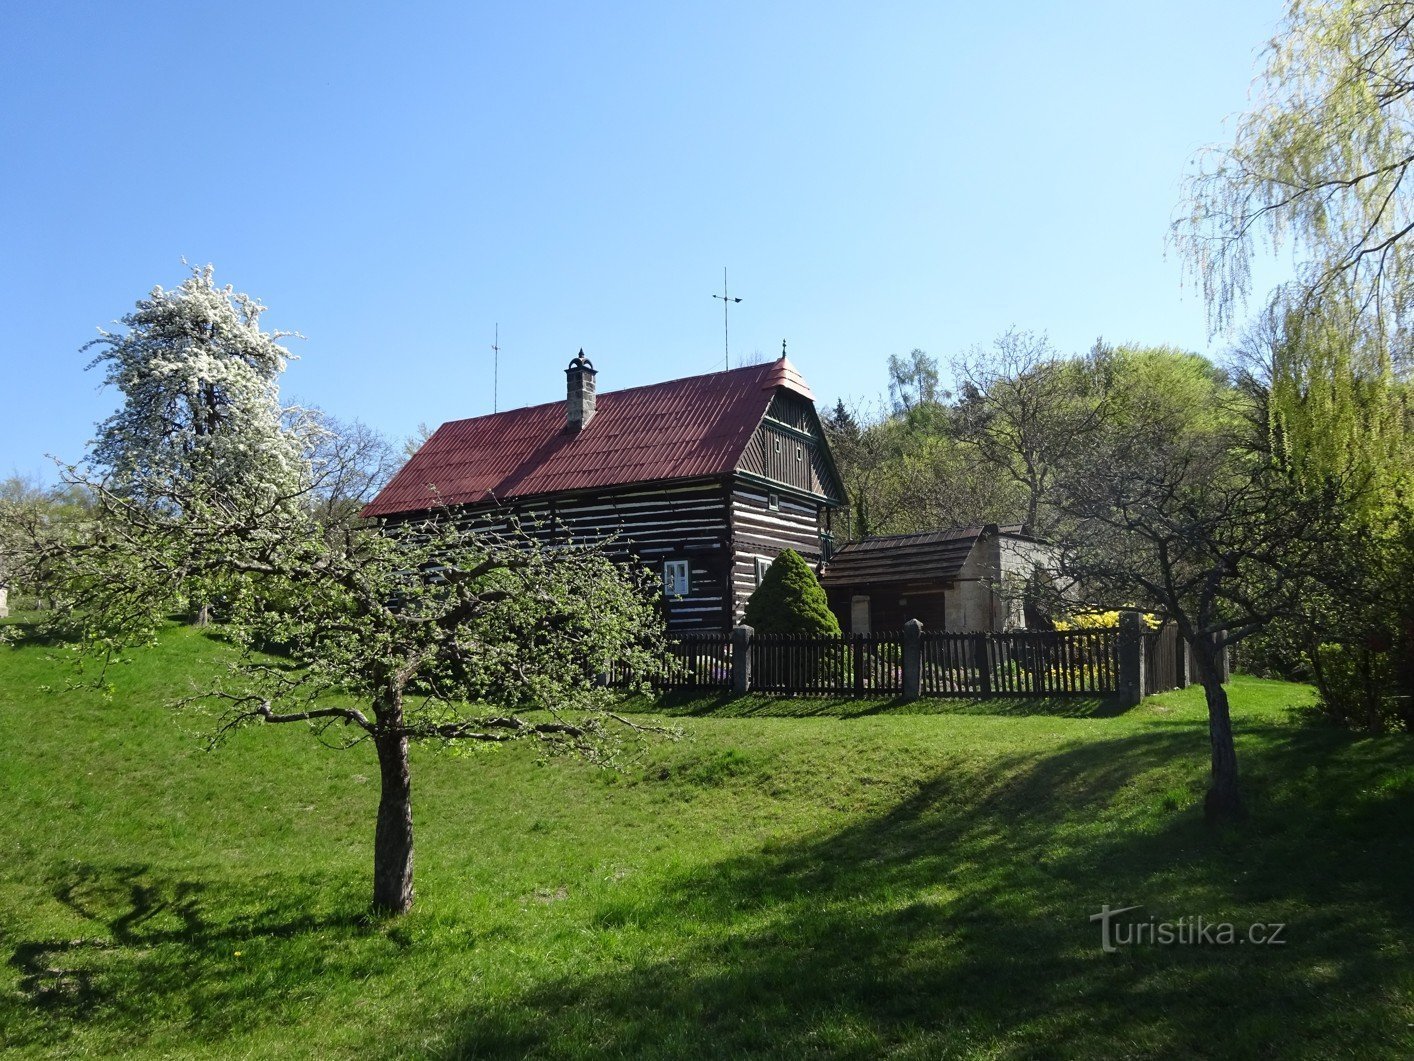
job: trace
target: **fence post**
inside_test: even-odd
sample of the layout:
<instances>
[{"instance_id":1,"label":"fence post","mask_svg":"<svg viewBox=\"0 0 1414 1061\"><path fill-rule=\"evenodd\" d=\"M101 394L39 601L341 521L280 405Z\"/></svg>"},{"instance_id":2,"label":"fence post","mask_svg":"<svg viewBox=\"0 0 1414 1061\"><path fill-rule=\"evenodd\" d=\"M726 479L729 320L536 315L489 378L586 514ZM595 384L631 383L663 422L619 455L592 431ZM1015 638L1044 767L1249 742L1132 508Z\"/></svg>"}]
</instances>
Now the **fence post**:
<instances>
[{"instance_id":1,"label":"fence post","mask_svg":"<svg viewBox=\"0 0 1414 1061\"><path fill-rule=\"evenodd\" d=\"M902 699L906 702L916 701L921 696L922 649L921 640L923 627L921 621L914 619L904 623L902 649Z\"/></svg>"},{"instance_id":2,"label":"fence post","mask_svg":"<svg viewBox=\"0 0 1414 1061\"><path fill-rule=\"evenodd\" d=\"M1191 683L1189 672L1191 650L1180 632L1175 631L1175 677L1176 687L1180 689L1185 688Z\"/></svg>"},{"instance_id":3,"label":"fence post","mask_svg":"<svg viewBox=\"0 0 1414 1061\"><path fill-rule=\"evenodd\" d=\"M744 696L749 692L751 685L751 655L750 646L754 630L751 626L743 624L733 628L731 635L732 657L732 689L735 696Z\"/></svg>"},{"instance_id":4,"label":"fence post","mask_svg":"<svg viewBox=\"0 0 1414 1061\"><path fill-rule=\"evenodd\" d=\"M1138 611L1123 611L1120 616L1118 647L1118 663L1119 669L1117 698L1122 706L1129 707L1137 705L1143 698L1145 682L1144 666L1145 660L1142 620Z\"/></svg>"},{"instance_id":5,"label":"fence post","mask_svg":"<svg viewBox=\"0 0 1414 1061\"><path fill-rule=\"evenodd\" d=\"M988 644L988 635L984 633L979 633L975 635L973 650L974 662L978 676L979 689L981 697L989 697L992 693L992 676L990 666L990 654Z\"/></svg>"}]
</instances>

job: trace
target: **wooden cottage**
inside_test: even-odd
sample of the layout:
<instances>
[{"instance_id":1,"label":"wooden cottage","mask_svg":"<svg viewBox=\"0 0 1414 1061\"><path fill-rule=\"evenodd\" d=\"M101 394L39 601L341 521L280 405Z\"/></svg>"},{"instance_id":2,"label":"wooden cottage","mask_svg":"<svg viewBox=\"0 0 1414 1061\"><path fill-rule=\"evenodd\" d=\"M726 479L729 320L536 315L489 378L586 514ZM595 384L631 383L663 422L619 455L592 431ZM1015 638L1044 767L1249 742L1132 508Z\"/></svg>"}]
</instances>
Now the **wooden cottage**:
<instances>
[{"instance_id":1,"label":"wooden cottage","mask_svg":"<svg viewBox=\"0 0 1414 1061\"><path fill-rule=\"evenodd\" d=\"M906 621L916 618L927 628L942 631L1002 631L1028 628L1036 619L1027 615L1027 584L1037 571L1055 567L1055 547L1018 526L995 525L868 538L841 546L820 578L843 629L856 634L901 629Z\"/></svg>"},{"instance_id":2,"label":"wooden cottage","mask_svg":"<svg viewBox=\"0 0 1414 1061\"><path fill-rule=\"evenodd\" d=\"M774 362L597 395L595 368L582 352L567 367L567 399L557 402L443 424L365 509L363 515L396 522L445 508L492 525L513 516L539 535L592 543L616 536L610 547L622 557L646 564L661 575L670 632L722 630L734 625L768 564L788 546L816 565L828 557L836 513L846 498L806 382L784 355Z\"/></svg>"}]
</instances>

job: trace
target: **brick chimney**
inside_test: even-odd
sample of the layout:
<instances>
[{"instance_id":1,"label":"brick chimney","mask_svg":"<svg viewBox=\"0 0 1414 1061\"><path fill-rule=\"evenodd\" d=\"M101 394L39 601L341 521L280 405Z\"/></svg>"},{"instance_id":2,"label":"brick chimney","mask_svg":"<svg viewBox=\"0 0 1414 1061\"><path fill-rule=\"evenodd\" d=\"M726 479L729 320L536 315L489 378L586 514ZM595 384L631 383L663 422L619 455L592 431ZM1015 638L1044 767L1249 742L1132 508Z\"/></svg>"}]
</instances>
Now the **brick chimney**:
<instances>
[{"instance_id":1,"label":"brick chimney","mask_svg":"<svg viewBox=\"0 0 1414 1061\"><path fill-rule=\"evenodd\" d=\"M581 431L594 416L596 405L595 381L596 371L581 349L566 369L567 383L566 413L568 430L573 433Z\"/></svg>"}]
</instances>

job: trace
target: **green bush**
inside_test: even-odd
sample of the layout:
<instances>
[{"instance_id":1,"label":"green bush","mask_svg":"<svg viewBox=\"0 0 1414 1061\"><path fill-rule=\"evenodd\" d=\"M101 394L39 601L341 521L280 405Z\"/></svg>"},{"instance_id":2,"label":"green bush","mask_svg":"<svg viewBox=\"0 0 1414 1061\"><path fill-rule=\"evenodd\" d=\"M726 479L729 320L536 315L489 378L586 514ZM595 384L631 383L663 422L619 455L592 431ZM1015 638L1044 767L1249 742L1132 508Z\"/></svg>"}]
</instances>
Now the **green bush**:
<instances>
[{"instance_id":1,"label":"green bush","mask_svg":"<svg viewBox=\"0 0 1414 1061\"><path fill-rule=\"evenodd\" d=\"M1404 720L1395 680L1394 667L1389 653L1361 645L1323 643L1318 647L1315 672L1320 711L1334 722L1344 726L1378 732L1401 725Z\"/></svg>"},{"instance_id":2,"label":"green bush","mask_svg":"<svg viewBox=\"0 0 1414 1061\"><path fill-rule=\"evenodd\" d=\"M829 608L827 598L814 573L804 559L793 550L787 549L771 564L761 582L748 601L743 621L759 634L787 634L829 636L840 636L841 630L838 621Z\"/></svg>"}]
</instances>

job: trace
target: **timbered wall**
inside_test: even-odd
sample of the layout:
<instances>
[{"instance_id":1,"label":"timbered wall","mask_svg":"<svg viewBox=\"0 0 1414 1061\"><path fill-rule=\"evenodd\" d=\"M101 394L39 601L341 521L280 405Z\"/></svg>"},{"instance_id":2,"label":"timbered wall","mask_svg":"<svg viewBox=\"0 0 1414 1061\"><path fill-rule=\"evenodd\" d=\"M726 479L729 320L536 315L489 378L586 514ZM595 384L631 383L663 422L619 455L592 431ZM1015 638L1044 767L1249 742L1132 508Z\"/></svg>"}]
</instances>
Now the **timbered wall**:
<instances>
[{"instance_id":1,"label":"timbered wall","mask_svg":"<svg viewBox=\"0 0 1414 1061\"><path fill-rule=\"evenodd\" d=\"M687 560L690 566L689 591L685 596L663 601L670 631L719 630L727 626L729 555L728 501L721 481L701 481L692 483L645 486L594 495L564 495L499 506L469 506L459 511L459 518L488 531L506 530L517 520L523 531L540 539L597 543L616 535L607 552L620 559L641 561L661 578L665 560Z\"/></svg>"},{"instance_id":2,"label":"timbered wall","mask_svg":"<svg viewBox=\"0 0 1414 1061\"><path fill-rule=\"evenodd\" d=\"M787 548L797 550L814 568L823 558L821 536L822 520L828 521L829 512L821 502L807 500L751 482L739 482L733 485L730 495L733 601L733 622L739 621L748 599L757 585L757 558L768 564ZM769 506L771 493L778 498L779 510L774 512Z\"/></svg>"}]
</instances>

